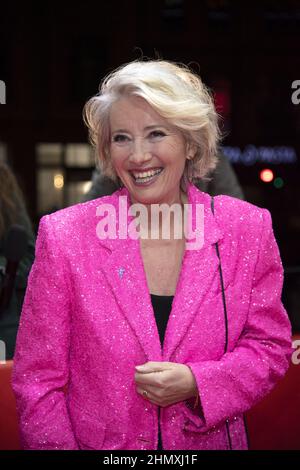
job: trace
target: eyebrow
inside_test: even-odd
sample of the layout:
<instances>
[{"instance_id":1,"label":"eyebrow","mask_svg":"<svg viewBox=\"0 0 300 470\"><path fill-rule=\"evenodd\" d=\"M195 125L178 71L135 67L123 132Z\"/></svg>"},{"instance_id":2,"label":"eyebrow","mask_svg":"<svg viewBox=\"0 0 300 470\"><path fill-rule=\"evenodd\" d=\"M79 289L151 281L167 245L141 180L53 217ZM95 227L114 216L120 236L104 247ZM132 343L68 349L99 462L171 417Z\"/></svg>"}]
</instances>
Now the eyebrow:
<instances>
[{"instance_id":1,"label":"eyebrow","mask_svg":"<svg viewBox=\"0 0 300 470\"><path fill-rule=\"evenodd\" d=\"M147 126L143 129L144 131L151 130L155 128L164 128L166 130L169 128L165 127L167 126L156 124L148 126ZM126 129L118 129L111 132L114 133L121 132L125 133L129 133L130 132Z\"/></svg>"}]
</instances>

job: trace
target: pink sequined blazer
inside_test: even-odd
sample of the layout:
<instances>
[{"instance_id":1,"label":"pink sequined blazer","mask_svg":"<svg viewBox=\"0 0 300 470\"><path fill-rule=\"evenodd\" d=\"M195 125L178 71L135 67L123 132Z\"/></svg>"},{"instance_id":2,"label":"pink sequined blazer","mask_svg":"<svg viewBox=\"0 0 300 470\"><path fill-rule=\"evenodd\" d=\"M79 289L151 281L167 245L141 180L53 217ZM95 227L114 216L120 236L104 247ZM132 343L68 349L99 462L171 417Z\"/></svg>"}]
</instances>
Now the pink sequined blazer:
<instances>
[{"instance_id":1,"label":"pink sequined blazer","mask_svg":"<svg viewBox=\"0 0 300 470\"><path fill-rule=\"evenodd\" d=\"M192 208L198 203L204 205L204 245L198 250L186 250L162 349L149 293L138 239L120 237L99 239L96 230L99 219L96 208L103 204L113 204L118 215L119 196L129 196L127 189L123 188L110 195L64 209L42 218L39 226L35 261L30 274L18 333L13 375L13 387L17 402L23 448L28 449L137 449L156 450L158 439L158 407L137 394L134 380L135 366L150 361L169 361L188 365L195 376L201 405L194 409L188 400L160 409L160 423L164 450L184 450L247 449L247 437L243 414L270 391L287 370L292 352L290 323L280 300L283 276L279 252L274 236L269 212L243 201L226 196L215 196L215 215L211 212L210 197L189 183L188 201ZM227 312L227 322L225 317L215 243L218 242L223 272Z\"/></svg>"}]
</instances>

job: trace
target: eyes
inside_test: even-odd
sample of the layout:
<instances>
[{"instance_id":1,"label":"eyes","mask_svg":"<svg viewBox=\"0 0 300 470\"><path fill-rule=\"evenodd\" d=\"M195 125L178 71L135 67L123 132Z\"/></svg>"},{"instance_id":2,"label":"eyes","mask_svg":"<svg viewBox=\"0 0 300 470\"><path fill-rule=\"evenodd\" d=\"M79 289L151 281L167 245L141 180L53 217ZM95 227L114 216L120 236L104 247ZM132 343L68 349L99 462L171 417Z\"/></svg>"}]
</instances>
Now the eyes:
<instances>
[{"instance_id":1,"label":"eyes","mask_svg":"<svg viewBox=\"0 0 300 470\"><path fill-rule=\"evenodd\" d=\"M117 134L113 136L112 141L117 143L122 144L130 142L132 140L131 137L126 134ZM151 131L148 135L147 138L152 141L160 140L162 138L166 136L166 135L163 131L159 130L153 130L155 131Z\"/></svg>"}]
</instances>

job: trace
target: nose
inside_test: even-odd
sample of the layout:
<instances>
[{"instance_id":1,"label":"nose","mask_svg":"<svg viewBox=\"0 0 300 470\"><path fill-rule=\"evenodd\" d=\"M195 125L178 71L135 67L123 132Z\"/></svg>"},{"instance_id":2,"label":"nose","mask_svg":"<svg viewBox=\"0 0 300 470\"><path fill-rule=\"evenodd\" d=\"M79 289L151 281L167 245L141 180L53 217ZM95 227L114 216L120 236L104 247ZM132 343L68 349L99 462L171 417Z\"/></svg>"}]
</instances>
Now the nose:
<instances>
[{"instance_id":1,"label":"nose","mask_svg":"<svg viewBox=\"0 0 300 470\"><path fill-rule=\"evenodd\" d=\"M132 144L132 150L129 159L131 163L141 164L148 161L152 158L152 154L148 146L145 142L143 138L138 139L137 137Z\"/></svg>"}]
</instances>

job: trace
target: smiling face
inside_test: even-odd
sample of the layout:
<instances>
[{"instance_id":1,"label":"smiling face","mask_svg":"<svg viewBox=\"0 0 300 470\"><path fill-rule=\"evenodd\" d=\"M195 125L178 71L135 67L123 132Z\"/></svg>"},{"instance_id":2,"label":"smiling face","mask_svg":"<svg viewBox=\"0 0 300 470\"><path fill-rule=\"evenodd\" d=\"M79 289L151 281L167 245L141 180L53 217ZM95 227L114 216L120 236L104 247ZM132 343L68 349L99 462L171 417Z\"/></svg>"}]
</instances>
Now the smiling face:
<instances>
[{"instance_id":1,"label":"smiling face","mask_svg":"<svg viewBox=\"0 0 300 470\"><path fill-rule=\"evenodd\" d=\"M145 204L164 203L171 204L180 201L180 182L185 166L188 150L185 140L178 130L176 130L163 118L141 97L129 96L120 99L112 105L110 116L110 154L114 168L119 177L130 194L132 203L136 202Z\"/></svg>"}]
</instances>

